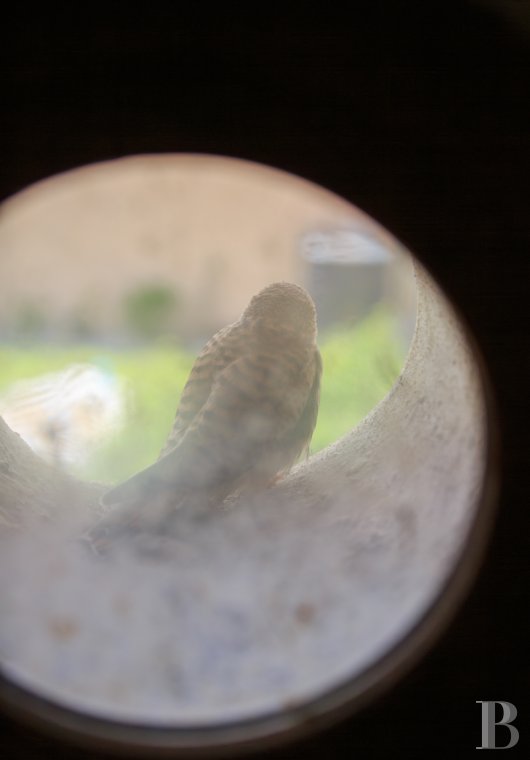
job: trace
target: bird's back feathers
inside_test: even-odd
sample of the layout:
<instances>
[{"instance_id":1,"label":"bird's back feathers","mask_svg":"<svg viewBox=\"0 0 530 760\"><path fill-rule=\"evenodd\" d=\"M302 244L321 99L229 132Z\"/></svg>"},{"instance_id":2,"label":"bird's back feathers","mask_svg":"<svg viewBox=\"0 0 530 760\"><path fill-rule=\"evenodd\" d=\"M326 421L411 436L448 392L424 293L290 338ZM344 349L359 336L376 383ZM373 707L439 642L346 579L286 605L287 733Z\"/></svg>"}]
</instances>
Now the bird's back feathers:
<instances>
[{"instance_id":1,"label":"bird's back feathers","mask_svg":"<svg viewBox=\"0 0 530 760\"><path fill-rule=\"evenodd\" d=\"M309 443L316 422L322 364L315 340L316 325L301 329L298 298L310 316L315 311L309 296L297 286L286 285L295 290L295 329L279 320L278 313L284 318L292 304L278 298L277 291L273 290L271 303L262 304L258 294L238 321L220 331L208 342L196 361L183 391L172 431L158 461L105 494L102 501L106 505L143 501L153 495L165 494L176 500L181 494L202 492L206 495L214 494L221 500L243 482L268 482L279 472L289 469ZM274 309L274 299L279 303L280 309ZM290 289L285 298L293 297Z\"/></svg>"}]
</instances>

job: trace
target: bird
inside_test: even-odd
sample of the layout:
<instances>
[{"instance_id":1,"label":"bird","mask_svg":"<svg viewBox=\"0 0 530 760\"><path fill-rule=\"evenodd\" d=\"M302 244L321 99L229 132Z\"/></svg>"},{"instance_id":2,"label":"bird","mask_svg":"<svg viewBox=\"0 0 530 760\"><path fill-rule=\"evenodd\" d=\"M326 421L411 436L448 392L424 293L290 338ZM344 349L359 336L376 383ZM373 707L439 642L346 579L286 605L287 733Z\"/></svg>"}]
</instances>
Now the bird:
<instances>
[{"instance_id":1,"label":"bird","mask_svg":"<svg viewBox=\"0 0 530 760\"><path fill-rule=\"evenodd\" d=\"M182 393L171 432L156 462L105 493L101 503L106 507L135 503L143 505L160 498L169 504L177 504L190 495L201 498L208 503L220 503L231 494L269 486L288 472L303 453L307 454L317 419L322 371L322 360L317 344L316 307L304 287L288 282L274 282L255 294L237 321L221 329L208 341L195 361Z\"/></svg>"}]
</instances>

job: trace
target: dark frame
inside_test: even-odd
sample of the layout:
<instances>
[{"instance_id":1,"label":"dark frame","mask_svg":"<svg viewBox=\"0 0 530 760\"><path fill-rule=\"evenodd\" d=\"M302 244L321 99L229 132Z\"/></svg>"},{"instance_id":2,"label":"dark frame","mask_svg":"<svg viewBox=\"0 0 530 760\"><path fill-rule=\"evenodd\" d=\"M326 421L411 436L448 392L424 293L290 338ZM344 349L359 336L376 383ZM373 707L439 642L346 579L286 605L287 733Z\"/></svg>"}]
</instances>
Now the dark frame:
<instances>
[{"instance_id":1,"label":"dark frame","mask_svg":"<svg viewBox=\"0 0 530 760\"><path fill-rule=\"evenodd\" d=\"M300 756L350 756L357 749L375 757L392 749L428 750L430 757L445 757L457 748L473 750L480 740L480 713L475 700L504 699L523 705L528 624L523 613L527 514L525 473L528 451L524 414L528 364L526 353L530 240L524 165L530 132L525 106L530 68L529 40L523 27L487 6L436 2L406 11L401 4L375 3L365 17L356 8L335 13L308 9L304 17L251 16L185 18L181 11L70 20L70 29L58 28L53 18L29 21L16 9L6 21L6 95L0 135L0 193L3 198L42 178L79 165L133 153L177 151L216 153L260 161L306 177L346 197L384 225L421 258L466 318L487 366L500 415L503 479L498 520L482 571L466 602L439 643L394 690L331 730L296 746ZM59 749L68 757L63 741L43 736L2 717L3 743L9 757L22 748L25 756L39 758ZM521 731L521 748L529 741Z\"/></svg>"}]
</instances>

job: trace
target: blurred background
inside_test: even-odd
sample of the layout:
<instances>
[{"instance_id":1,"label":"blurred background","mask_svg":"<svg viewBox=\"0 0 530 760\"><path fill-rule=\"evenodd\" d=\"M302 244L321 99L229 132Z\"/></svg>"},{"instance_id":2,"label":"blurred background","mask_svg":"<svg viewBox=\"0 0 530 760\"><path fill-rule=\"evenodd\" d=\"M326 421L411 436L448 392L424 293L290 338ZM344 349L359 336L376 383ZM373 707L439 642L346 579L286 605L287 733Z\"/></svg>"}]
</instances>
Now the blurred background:
<instances>
[{"instance_id":1,"label":"blurred background","mask_svg":"<svg viewBox=\"0 0 530 760\"><path fill-rule=\"evenodd\" d=\"M236 319L254 294L271 281L288 280L305 286L316 302L324 367L320 413L311 449L317 452L352 428L387 394L401 371L415 324L415 289L410 258L396 240L355 207L325 190L296 177L252 163L210 156L169 155L133 157L85 167L38 183L4 203L0 209L0 414L42 457L84 478L112 482L126 477L156 459L170 430L182 388L198 351L215 330Z\"/></svg>"}]
</instances>

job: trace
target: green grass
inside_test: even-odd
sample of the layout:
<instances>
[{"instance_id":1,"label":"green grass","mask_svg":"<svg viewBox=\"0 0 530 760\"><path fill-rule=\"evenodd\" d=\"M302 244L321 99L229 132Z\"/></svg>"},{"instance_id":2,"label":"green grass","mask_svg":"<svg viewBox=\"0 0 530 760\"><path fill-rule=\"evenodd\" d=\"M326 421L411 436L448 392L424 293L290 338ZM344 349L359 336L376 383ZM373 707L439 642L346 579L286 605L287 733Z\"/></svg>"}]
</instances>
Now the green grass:
<instances>
[{"instance_id":1,"label":"green grass","mask_svg":"<svg viewBox=\"0 0 530 760\"><path fill-rule=\"evenodd\" d=\"M52 347L24 347L0 346L0 396L14 381L64 369L70 363L96 361L108 366L125 382L128 389L128 411L126 425L113 439L106 442L76 474L83 477L106 482L119 481L155 460L172 425L179 396L193 363L194 355L172 346L156 344L150 347L115 351L96 346ZM341 436L359 422L386 394L397 377L404 360L404 349L395 338L393 320L385 309L378 308L355 328L337 330L322 337L320 344L323 360L323 376L319 417L312 443L312 451L317 451Z\"/></svg>"},{"instance_id":2,"label":"green grass","mask_svg":"<svg viewBox=\"0 0 530 760\"><path fill-rule=\"evenodd\" d=\"M388 311L380 307L358 325L349 329L340 329L324 337L320 346L323 362L323 371L319 415L311 446L313 452L320 450L343 435L362 420L368 413L388 392L400 373L405 357L405 349L396 337L394 322Z\"/></svg>"}]
</instances>

